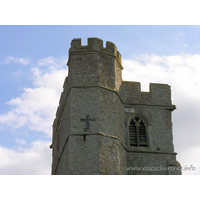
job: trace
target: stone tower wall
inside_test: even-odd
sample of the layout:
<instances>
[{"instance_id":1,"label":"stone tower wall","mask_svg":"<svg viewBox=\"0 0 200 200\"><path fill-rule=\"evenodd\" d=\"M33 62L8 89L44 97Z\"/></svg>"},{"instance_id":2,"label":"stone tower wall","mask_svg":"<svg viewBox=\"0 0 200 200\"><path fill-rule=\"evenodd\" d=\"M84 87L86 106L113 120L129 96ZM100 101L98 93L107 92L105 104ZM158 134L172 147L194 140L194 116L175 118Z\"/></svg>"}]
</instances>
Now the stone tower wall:
<instances>
[{"instance_id":1,"label":"stone tower wall","mask_svg":"<svg viewBox=\"0 0 200 200\"><path fill-rule=\"evenodd\" d=\"M129 170L130 167L157 167L180 166L176 160L176 154L174 151L172 131L171 112L176 108L171 102L171 90L169 85L165 84L150 84L150 92L141 92L140 83L136 82L132 82L122 81L122 73L121 56L116 47L112 42L106 42L106 48L103 47L103 40L96 38L88 38L88 43L85 47L81 45L81 39L73 39L69 50L68 69L68 76L65 80L59 104L53 126L53 142L51 146L53 150L52 174L179 174L180 172L176 171L170 172L167 169L158 171L145 171ZM147 139L148 147L134 147L129 145L129 126L130 120L135 116L140 117L146 121Z\"/></svg>"},{"instance_id":2,"label":"stone tower wall","mask_svg":"<svg viewBox=\"0 0 200 200\"><path fill-rule=\"evenodd\" d=\"M124 121L126 121L125 131L127 135L127 128L131 118L135 115L141 115L147 119L149 135L149 141L150 145L149 145L152 150L156 150L158 148L161 150L170 152L174 151L172 139L172 132L171 111L176 108L171 103L171 93L170 86L166 84L150 84L150 92L141 92L140 83L136 82L123 82L121 89L121 96L126 110L125 115ZM128 110L129 109L133 112L129 112Z\"/></svg>"},{"instance_id":3,"label":"stone tower wall","mask_svg":"<svg viewBox=\"0 0 200 200\"><path fill-rule=\"evenodd\" d=\"M88 38L88 46L81 46L81 39L74 39L71 44L68 63L69 69L69 73L64 84L64 89L60 101L53 127L54 127L53 156L54 157L52 174L120 174L125 173L124 168L126 160L125 150L121 148L121 140L123 140L123 106L117 92L120 88L122 80L121 75L122 66L121 65L121 56L112 42L106 42L106 48L103 48L103 41L97 38ZM89 130L85 130L86 126L85 120L87 115L91 118ZM122 156L125 161L121 164L120 161ZM57 128L60 123L62 125L60 129ZM55 147L59 146L59 150Z\"/></svg>"},{"instance_id":4,"label":"stone tower wall","mask_svg":"<svg viewBox=\"0 0 200 200\"><path fill-rule=\"evenodd\" d=\"M69 70L69 80L70 88L73 86L85 85L86 86L100 86L112 89L113 90L119 90L119 86L121 85L120 81L121 73L121 69L123 69L121 65L121 56L116 47L113 43L109 42L106 43L106 48L103 47L103 40L96 38L88 38L88 46L81 46L81 39L76 39L72 40L71 44L71 48L69 50L69 58L68 62Z\"/></svg>"},{"instance_id":5,"label":"stone tower wall","mask_svg":"<svg viewBox=\"0 0 200 200\"><path fill-rule=\"evenodd\" d=\"M136 82L130 82L124 81L121 86L120 95L122 99L124 106L125 110L124 118L125 124L124 128L125 138L125 145L127 149L127 167L139 167L143 168L154 167L159 167L161 166L166 168L172 163L177 163L173 165L178 165L174 151L172 132L171 111L175 110L175 106L171 104L171 93L170 86L166 84L160 84L150 83L150 92L141 92L140 83ZM138 116L144 119L147 123L147 135L148 147L134 147L129 145L129 125L130 121L134 116ZM170 171L162 169L163 170L143 171L137 171L132 170L126 172L129 174L168 174ZM173 171L173 173L180 173L177 171Z\"/></svg>"}]
</instances>

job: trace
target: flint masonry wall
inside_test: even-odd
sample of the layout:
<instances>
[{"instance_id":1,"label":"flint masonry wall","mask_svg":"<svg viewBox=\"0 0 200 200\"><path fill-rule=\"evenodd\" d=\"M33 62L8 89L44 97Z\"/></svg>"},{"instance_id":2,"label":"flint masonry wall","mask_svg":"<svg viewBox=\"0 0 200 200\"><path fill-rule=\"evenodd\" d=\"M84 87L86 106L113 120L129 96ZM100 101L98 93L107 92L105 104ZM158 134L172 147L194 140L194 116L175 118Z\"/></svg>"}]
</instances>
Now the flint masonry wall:
<instances>
[{"instance_id":1,"label":"flint masonry wall","mask_svg":"<svg viewBox=\"0 0 200 200\"><path fill-rule=\"evenodd\" d=\"M149 166L156 167L161 165L164 167L177 165L172 138L172 134L171 111L176 108L171 104L171 93L170 86L163 84L150 84L150 92L141 92L140 83L122 81L122 76L121 71L123 68L121 64L121 56L114 44L110 42L106 42L106 48L103 47L103 40L96 38L88 38L88 45L84 46L81 45L81 39L73 39L69 50L68 69L68 76L65 80L59 104L53 126L53 142L51 146L53 150L52 174L174 174L179 172L169 172L168 170L154 171L143 171L127 170L127 167L144 167ZM146 120L147 124L147 131L148 147L133 147L129 145L129 125L131 118L137 115Z\"/></svg>"},{"instance_id":2,"label":"flint masonry wall","mask_svg":"<svg viewBox=\"0 0 200 200\"><path fill-rule=\"evenodd\" d=\"M167 168L171 163L176 163L177 167L176 159L174 151L172 132L171 111L176 108L171 104L171 93L170 86L166 84L150 84L150 92L141 92L140 83L136 82L129 82L123 81L121 88L121 97L122 97L125 109L124 122L125 120L125 133L127 152L127 167L158 167L162 166ZM128 141L129 135L129 131L128 127L131 120L133 116L140 116L147 121L147 131L148 147L130 147ZM153 171L134 171L130 170L126 172L129 174L167 174L172 173L167 170ZM180 172L174 171L173 173L177 174Z\"/></svg>"},{"instance_id":3,"label":"flint masonry wall","mask_svg":"<svg viewBox=\"0 0 200 200\"><path fill-rule=\"evenodd\" d=\"M96 38L88 38L88 46L81 46L81 40L77 39L73 40L69 52L69 58L68 62L69 70L69 74L64 83L64 90L61 96L60 103L54 123L53 156L52 174L118 174L125 173L123 165L125 165L120 163L121 153L119 138L122 138L123 132L123 120L122 108L123 106L117 93L122 82L121 75L122 66L121 65L121 57L114 44L108 41L105 48L103 48L103 41ZM90 122L89 130L85 130L86 123L79 120L85 120L87 115L94 120ZM63 116L65 115L70 116L70 120ZM68 129L61 129L65 127Z\"/></svg>"}]
</instances>

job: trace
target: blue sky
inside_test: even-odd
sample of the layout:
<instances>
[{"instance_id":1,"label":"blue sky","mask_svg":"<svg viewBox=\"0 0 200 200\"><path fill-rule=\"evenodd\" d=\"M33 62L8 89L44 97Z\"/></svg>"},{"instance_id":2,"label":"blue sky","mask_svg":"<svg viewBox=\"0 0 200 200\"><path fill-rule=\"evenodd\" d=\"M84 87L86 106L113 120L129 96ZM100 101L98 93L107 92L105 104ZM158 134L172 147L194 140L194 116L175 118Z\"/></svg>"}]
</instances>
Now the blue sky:
<instances>
[{"instance_id":1,"label":"blue sky","mask_svg":"<svg viewBox=\"0 0 200 200\"><path fill-rule=\"evenodd\" d=\"M114 42L122 56L123 73L123 80L132 81L139 81L142 85L142 90L148 91L148 83L165 83L171 85L172 93L172 103L177 105L177 110L173 111L173 128L175 151L178 152L177 159L183 167L192 165L197 168L192 171L183 171L183 174L200 174L200 163L196 158L200 156L200 140L198 123L200 119L200 82L199 78L200 74L200 26L133 26L135 25L124 26L97 25L89 26L79 25L69 26L0 26L0 128L0 156L4 159L0 164L0 174L50 174L51 162L51 151L48 147L51 143L51 128L58 104L63 82L68 73L67 66L68 52L72 38L81 38L83 46L87 44L87 38L92 37L97 37L103 39L105 47L106 41Z\"/></svg>"}]
</instances>

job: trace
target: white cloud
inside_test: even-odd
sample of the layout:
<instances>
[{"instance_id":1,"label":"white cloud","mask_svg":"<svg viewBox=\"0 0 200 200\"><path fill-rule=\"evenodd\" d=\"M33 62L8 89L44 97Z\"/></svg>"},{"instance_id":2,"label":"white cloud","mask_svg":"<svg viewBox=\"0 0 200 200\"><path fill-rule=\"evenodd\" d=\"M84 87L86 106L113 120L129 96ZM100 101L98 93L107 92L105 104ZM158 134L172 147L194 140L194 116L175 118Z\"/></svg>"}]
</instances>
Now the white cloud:
<instances>
[{"instance_id":1,"label":"white cloud","mask_svg":"<svg viewBox=\"0 0 200 200\"><path fill-rule=\"evenodd\" d=\"M9 56L6 58L5 59L2 63L1 61L0 64L8 64L12 62L18 63L21 64L26 65L30 64L30 60L32 59L21 58L17 58L10 56Z\"/></svg>"},{"instance_id":2,"label":"white cloud","mask_svg":"<svg viewBox=\"0 0 200 200\"><path fill-rule=\"evenodd\" d=\"M149 83L162 83L171 85L172 95L172 103L176 105L177 109L172 113L173 119L173 129L175 150L178 153L177 158L184 166L187 162L187 166L195 164L197 168L200 168L200 162L197 158L199 157L200 134L199 136L200 128L198 125L200 118L200 72L200 55L184 55L168 56L146 55L142 55L129 60L123 59L123 65L124 69L122 74L123 80L136 81L141 82L141 87L143 91L149 91ZM200 173L197 169L194 171L183 171L183 174L193 174Z\"/></svg>"},{"instance_id":3,"label":"white cloud","mask_svg":"<svg viewBox=\"0 0 200 200\"><path fill-rule=\"evenodd\" d=\"M0 165L0 174L3 175L50 175L51 173L51 155L52 151L49 148L50 142L37 141L32 143L31 144L29 148L7 149L9 148L0 147L0 156L1 160Z\"/></svg>"},{"instance_id":4,"label":"white cloud","mask_svg":"<svg viewBox=\"0 0 200 200\"><path fill-rule=\"evenodd\" d=\"M59 70L55 65L50 67L45 72L40 70L38 67L32 68L33 76L33 80L34 88L25 88L22 94L18 97L6 103L14 107L12 110L7 113L0 115L0 122L18 128L27 125L33 130L45 132L48 136L52 136L52 130L51 126L53 122L58 104L59 102L60 94L62 91L62 86L65 78L68 72L67 67L63 68L59 66Z\"/></svg>"}]
</instances>

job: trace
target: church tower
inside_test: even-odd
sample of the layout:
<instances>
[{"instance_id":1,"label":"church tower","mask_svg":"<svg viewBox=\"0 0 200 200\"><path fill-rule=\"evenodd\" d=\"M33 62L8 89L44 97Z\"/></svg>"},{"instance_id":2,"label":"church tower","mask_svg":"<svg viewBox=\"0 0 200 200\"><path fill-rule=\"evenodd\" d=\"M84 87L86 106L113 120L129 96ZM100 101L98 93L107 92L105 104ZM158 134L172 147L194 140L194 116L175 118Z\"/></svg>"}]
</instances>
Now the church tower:
<instances>
[{"instance_id":1,"label":"church tower","mask_svg":"<svg viewBox=\"0 0 200 200\"><path fill-rule=\"evenodd\" d=\"M150 84L150 92L141 92L140 83L136 82L132 82L122 81L122 73L121 56L116 47L112 42L106 42L106 48L103 47L103 40L96 38L88 38L88 43L85 47L81 45L81 39L73 39L69 50L68 69L68 77L66 77L63 87L63 91L61 95L59 105L53 125L53 142L51 146L53 152L52 175L65 174L137 174L180 174L179 164L176 160L176 154L173 147L171 113L176 108L171 103L171 93L170 86L165 84Z\"/></svg>"}]
</instances>

